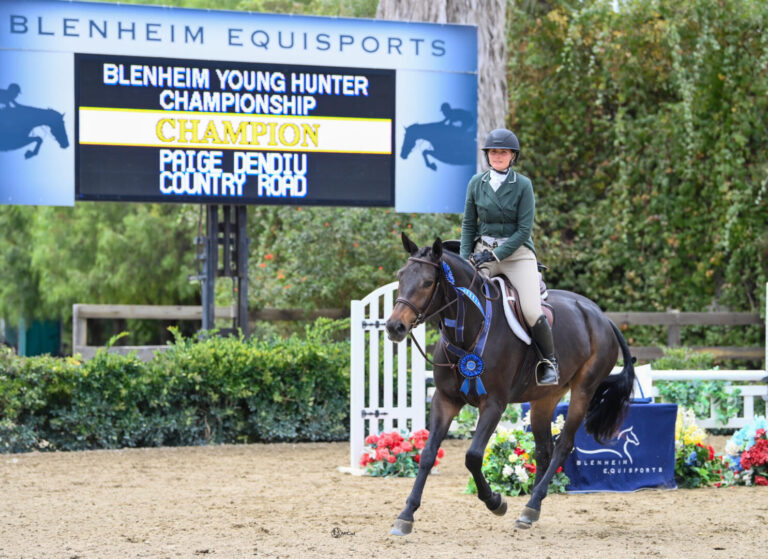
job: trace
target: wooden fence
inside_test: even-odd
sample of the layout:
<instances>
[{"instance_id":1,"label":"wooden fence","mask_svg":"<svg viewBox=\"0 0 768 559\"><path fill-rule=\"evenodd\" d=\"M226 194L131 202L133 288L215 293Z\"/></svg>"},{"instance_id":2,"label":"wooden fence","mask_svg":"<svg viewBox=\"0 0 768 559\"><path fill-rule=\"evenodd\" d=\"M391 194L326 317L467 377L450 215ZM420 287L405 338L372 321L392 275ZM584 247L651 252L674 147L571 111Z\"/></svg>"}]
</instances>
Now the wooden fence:
<instances>
[{"instance_id":1,"label":"wooden fence","mask_svg":"<svg viewBox=\"0 0 768 559\"><path fill-rule=\"evenodd\" d=\"M73 306L73 353L80 353L87 359L93 356L98 348L94 346L87 346L87 319L147 319L170 320L202 320L202 307L194 306L99 305L77 304ZM732 312L691 312L669 311L664 312L609 312L605 314L621 328L627 326L664 326L667 330L667 346L680 346L682 326L722 326L733 327L765 324L758 313ZM342 318L349 316L349 310L332 308L309 311L298 309L279 309L268 308L249 311L249 321L294 321L313 320L319 317ZM758 361L765 359L765 347L715 346L698 346L691 349L713 353L718 359L729 359ZM662 348L657 346L631 346L632 354L643 362L662 357ZM121 353L137 350L141 359L149 359L154 352L166 346L119 346L112 349ZM218 307L215 313L216 319L234 319L234 310L229 307Z\"/></svg>"}]
</instances>

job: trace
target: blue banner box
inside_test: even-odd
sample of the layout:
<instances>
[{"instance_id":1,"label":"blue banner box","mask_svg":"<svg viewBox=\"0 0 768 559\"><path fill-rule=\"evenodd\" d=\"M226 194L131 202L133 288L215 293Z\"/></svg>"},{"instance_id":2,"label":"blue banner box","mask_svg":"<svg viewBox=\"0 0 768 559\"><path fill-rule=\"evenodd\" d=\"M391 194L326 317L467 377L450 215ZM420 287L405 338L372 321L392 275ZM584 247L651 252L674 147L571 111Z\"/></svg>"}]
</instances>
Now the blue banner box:
<instances>
[{"instance_id":1,"label":"blue banner box","mask_svg":"<svg viewBox=\"0 0 768 559\"><path fill-rule=\"evenodd\" d=\"M677 411L677 404L631 403L626 417L616 437L601 445L585 431L583 421L576 434L573 450L564 463L564 472L571 479L566 491L576 493L599 492L631 492L646 488L675 489L675 426ZM564 403L557 406L553 420L560 415L566 416L568 404ZM523 416L528 414L529 404L523 403Z\"/></svg>"}]
</instances>

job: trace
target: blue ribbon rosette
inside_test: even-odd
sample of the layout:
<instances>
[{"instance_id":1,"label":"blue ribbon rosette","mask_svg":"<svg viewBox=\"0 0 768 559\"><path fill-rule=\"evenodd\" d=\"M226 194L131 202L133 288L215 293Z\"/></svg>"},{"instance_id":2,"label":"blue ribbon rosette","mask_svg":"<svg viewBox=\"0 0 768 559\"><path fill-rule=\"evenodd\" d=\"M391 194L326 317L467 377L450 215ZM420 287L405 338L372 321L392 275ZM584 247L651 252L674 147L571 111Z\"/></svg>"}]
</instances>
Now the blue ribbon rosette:
<instances>
[{"instance_id":1,"label":"blue ribbon rosette","mask_svg":"<svg viewBox=\"0 0 768 559\"><path fill-rule=\"evenodd\" d=\"M468 353L461 358L459 365L459 371L465 379L462 385L461 390L465 395L469 394L470 389L479 396L487 393L479 376L483 373L484 365L482 359L474 353Z\"/></svg>"}]
</instances>

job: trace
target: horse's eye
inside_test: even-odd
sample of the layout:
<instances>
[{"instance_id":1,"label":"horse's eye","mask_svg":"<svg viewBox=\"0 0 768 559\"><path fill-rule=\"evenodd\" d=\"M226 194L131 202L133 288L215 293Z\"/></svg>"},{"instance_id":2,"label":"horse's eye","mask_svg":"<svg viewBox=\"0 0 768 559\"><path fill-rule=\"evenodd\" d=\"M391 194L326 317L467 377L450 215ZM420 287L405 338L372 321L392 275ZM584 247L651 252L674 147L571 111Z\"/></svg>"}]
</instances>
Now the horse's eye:
<instances>
[{"instance_id":1,"label":"horse's eye","mask_svg":"<svg viewBox=\"0 0 768 559\"><path fill-rule=\"evenodd\" d=\"M425 280L422 285L425 288L431 287L433 284L434 283L433 280Z\"/></svg>"}]
</instances>

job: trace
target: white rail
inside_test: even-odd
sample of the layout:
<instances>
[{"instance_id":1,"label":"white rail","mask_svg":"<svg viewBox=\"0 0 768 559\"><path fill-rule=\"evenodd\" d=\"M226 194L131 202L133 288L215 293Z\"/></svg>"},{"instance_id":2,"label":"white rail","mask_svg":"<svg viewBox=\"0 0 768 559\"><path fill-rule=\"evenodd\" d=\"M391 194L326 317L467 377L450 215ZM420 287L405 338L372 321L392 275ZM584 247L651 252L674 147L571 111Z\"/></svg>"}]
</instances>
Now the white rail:
<instances>
[{"instance_id":1,"label":"white rail","mask_svg":"<svg viewBox=\"0 0 768 559\"><path fill-rule=\"evenodd\" d=\"M658 381L686 381L717 380L752 383L726 386L725 390L731 393L738 389L743 400L743 410L742 415L730 418L726 424L721 423L718 419L713 405L710 406L710 417L697 420L697 424L703 428L741 428L754 420L755 414L755 399L759 398L768 401L768 382L766 382L766 371L758 370L747 371L743 370L655 370L649 365L636 367L637 380L644 396L656 399L660 397L660 393L654 383ZM636 389L635 398L640 395Z\"/></svg>"}]
</instances>

